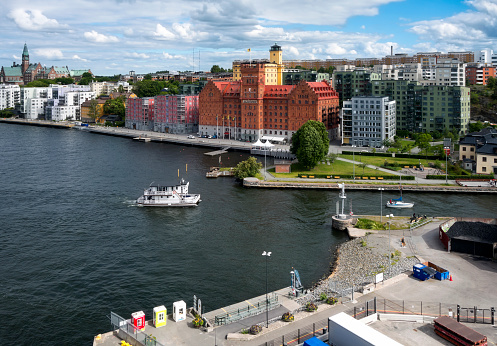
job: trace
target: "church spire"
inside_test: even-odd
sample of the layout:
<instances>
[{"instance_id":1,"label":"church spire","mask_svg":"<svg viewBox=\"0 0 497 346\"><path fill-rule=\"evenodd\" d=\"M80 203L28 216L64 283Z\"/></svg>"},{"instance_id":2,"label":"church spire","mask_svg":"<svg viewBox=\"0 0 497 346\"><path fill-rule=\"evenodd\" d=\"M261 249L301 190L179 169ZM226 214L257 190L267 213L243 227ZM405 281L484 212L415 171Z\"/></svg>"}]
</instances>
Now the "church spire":
<instances>
[{"instance_id":1,"label":"church spire","mask_svg":"<svg viewBox=\"0 0 497 346\"><path fill-rule=\"evenodd\" d=\"M25 43L22 55L24 57L29 57L28 48L27 49L27 44Z\"/></svg>"}]
</instances>

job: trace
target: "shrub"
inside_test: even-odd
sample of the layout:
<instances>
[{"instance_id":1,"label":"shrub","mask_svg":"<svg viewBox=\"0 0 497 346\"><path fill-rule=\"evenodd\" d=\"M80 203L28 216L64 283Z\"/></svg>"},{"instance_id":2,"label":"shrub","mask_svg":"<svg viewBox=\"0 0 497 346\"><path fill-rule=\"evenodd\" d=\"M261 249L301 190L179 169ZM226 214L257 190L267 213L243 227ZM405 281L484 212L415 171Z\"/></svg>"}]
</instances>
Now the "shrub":
<instances>
[{"instance_id":1,"label":"shrub","mask_svg":"<svg viewBox=\"0 0 497 346\"><path fill-rule=\"evenodd\" d=\"M311 312L316 311L318 309L317 305L311 302L308 302L306 305L306 311Z\"/></svg>"},{"instance_id":2,"label":"shrub","mask_svg":"<svg viewBox=\"0 0 497 346\"><path fill-rule=\"evenodd\" d=\"M243 334L247 334L250 332L246 329L242 329L240 333Z\"/></svg>"},{"instance_id":3,"label":"shrub","mask_svg":"<svg viewBox=\"0 0 497 346\"><path fill-rule=\"evenodd\" d=\"M289 312L287 312L282 315L282 320L286 322L289 322L294 321L294 315Z\"/></svg>"},{"instance_id":4,"label":"shrub","mask_svg":"<svg viewBox=\"0 0 497 346\"><path fill-rule=\"evenodd\" d=\"M326 293L321 293L320 296L320 300L323 301L327 299L327 297Z\"/></svg>"},{"instance_id":5,"label":"shrub","mask_svg":"<svg viewBox=\"0 0 497 346\"><path fill-rule=\"evenodd\" d=\"M253 335L256 335L262 331L262 327L258 325L252 325L249 330L249 333Z\"/></svg>"}]
</instances>

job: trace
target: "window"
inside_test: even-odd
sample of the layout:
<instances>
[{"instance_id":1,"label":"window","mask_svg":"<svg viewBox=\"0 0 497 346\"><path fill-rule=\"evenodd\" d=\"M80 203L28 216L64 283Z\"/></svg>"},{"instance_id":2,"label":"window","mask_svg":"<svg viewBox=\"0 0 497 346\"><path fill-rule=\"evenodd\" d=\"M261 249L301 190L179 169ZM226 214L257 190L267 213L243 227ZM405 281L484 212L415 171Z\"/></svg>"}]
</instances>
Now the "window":
<instances>
[{"instance_id":1,"label":"window","mask_svg":"<svg viewBox=\"0 0 497 346\"><path fill-rule=\"evenodd\" d=\"M482 158L482 162L487 162L487 157L483 156Z\"/></svg>"},{"instance_id":2,"label":"window","mask_svg":"<svg viewBox=\"0 0 497 346\"><path fill-rule=\"evenodd\" d=\"M486 172L486 167L482 167L482 172Z\"/></svg>"}]
</instances>

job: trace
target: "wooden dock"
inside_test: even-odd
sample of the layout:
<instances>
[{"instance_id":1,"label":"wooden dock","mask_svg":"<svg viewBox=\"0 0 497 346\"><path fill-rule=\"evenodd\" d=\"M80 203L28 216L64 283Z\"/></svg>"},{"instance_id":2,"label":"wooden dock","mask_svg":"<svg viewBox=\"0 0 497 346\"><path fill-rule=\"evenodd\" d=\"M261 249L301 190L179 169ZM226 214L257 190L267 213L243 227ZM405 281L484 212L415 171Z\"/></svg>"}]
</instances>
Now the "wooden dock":
<instances>
[{"instance_id":1,"label":"wooden dock","mask_svg":"<svg viewBox=\"0 0 497 346\"><path fill-rule=\"evenodd\" d=\"M205 155L212 156L220 155L226 153L227 153L230 148L231 147L226 147L219 150L205 153L204 153Z\"/></svg>"},{"instance_id":2,"label":"wooden dock","mask_svg":"<svg viewBox=\"0 0 497 346\"><path fill-rule=\"evenodd\" d=\"M206 173L206 177L209 178L216 178L222 176L234 176L234 169L232 168L228 169L230 170L225 170L221 171L219 167L211 167L210 171Z\"/></svg>"}]
</instances>

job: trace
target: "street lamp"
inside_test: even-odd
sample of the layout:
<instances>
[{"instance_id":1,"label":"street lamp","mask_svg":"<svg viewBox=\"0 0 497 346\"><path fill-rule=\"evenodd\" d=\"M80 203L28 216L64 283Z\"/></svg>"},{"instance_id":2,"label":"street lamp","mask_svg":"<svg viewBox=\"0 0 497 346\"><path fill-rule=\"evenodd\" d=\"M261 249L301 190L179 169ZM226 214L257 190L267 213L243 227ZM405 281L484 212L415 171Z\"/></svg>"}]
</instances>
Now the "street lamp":
<instances>
[{"instance_id":1,"label":"street lamp","mask_svg":"<svg viewBox=\"0 0 497 346\"><path fill-rule=\"evenodd\" d=\"M265 158L264 163L264 181L266 181L266 156L267 147L265 145L264 148L264 155L265 153L264 158Z\"/></svg>"},{"instance_id":2,"label":"street lamp","mask_svg":"<svg viewBox=\"0 0 497 346\"><path fill-rule=\"evenodd\" d=\"M378 188L378 189L380 192L380 222L382 222L382 210L383 206L382 201L382 191L385 189L383 188Z\"/></svg>"},{"instance_id":3,"label":"street lamp","mask_svg":"<svg viewBox=\"0 0 497 346\"><path fill-rule=\"evenodd\" d=\"M385 216L388 218L389 218L388 224L389 226L389 233L388 237L389 251L388 255L389 267L389 275L391 275L391 250L390 233L390 228L391 220L394 216L393 214L389 214Z\"/></svg>"},{"instance_id":4,"label":"street lamp","mask_svg":"<svg viewBox=\"0 0 497 346\"><path fill-rule=\"evenodd\" d=\"M263 251L262 256L265 256L266 258L266 328L268 328L268 311L269 307L268 292L268 258L271 254L271 252L269 252Z\"/></svg>"}]
</instances>

